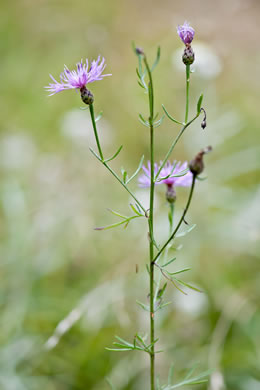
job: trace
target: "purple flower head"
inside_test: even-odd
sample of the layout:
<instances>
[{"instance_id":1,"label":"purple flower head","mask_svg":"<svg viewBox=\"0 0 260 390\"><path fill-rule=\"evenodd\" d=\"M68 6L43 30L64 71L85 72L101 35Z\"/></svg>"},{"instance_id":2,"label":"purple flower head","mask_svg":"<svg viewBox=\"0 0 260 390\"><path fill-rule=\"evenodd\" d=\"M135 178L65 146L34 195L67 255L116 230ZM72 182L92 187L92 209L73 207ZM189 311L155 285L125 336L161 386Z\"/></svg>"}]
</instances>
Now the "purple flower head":
<instances>
[{"instance_id":1,"label":"purple flower head","mask_svg":"<svg viewBox=\"0 0 260 390\"><path fill-rule=\"evenodd\" d=\"M104 76L109 76L112 74L101 75L106 66L104 57L101 61L100 55L97 59L92 61L89 69L88 59L86 59L86 63L83 64L83 60L79 63L77 63L77 69L70 71L65 64L64 68L64 72L60 73L60 82L56 81L52 75L50 76L54 83L50 83L49 86L45 87L50 93L49 97L50 96L62 91L69 89L83 89L86 85L95 81L102 80Z\"/></svg>"},{"instance_id":2,"label":"purple flower head","mask_svg":"<svg viewBox=\"0 0 260 390\"><path fill-rule=\"evenodd\" d=\"M179 36L185 45L190 45L193 39L195 34L195 30L191 27L187 21L186 20L182 26L179 25L177 28L177 31Z\"/></svg>"},{"instance_id":3,"label":"purple flower head","mask_svg":"<svg viewBox=\"0 0 260 390\"><path fill-rule=\"evenodd\" d=\"M168 187L181 186L187 187L191 185L192 181L192 175L189 171L182 176L176 177L171 177L173 175L181 174L185 170L188 168L187 162L182 163L174 161L172 165L169 160L164 167L163 167L155 184L157 185L163 183L167 185ZM144 173L139 177L138 181L140 187L149 187L151 178L151 165L149 160L147 169L143 164L142 168ZM163 163L161 161L159 166L155 162L154 166L154 170L155 176ZM170 177L163 179L165 177L170 175Z\"/></svg>"}]
</instances>

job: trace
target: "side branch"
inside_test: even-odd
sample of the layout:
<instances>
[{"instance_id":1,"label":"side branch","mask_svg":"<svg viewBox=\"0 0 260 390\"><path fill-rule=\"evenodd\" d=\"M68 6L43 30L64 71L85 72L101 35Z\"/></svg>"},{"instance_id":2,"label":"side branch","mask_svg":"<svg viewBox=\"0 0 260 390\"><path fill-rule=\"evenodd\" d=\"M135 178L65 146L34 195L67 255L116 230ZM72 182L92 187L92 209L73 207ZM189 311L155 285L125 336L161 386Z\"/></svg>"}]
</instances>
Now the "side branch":
<instances>
[{"instance_id":1,"label":"side branch","mask_svg":"<svg viewBox=\"0 0 260 390\"><path fill-rule=\"evenodd\" d=\"M167 246L175 236L185 218L185 217L190 205L194 190L196 178L196 175L193 175L193 178L189 196L186 206L180 219L175 229L168 239L159 251L155 257L153 261L154 265L158 258L162 253Z\"/></svg>"}]
</instances>

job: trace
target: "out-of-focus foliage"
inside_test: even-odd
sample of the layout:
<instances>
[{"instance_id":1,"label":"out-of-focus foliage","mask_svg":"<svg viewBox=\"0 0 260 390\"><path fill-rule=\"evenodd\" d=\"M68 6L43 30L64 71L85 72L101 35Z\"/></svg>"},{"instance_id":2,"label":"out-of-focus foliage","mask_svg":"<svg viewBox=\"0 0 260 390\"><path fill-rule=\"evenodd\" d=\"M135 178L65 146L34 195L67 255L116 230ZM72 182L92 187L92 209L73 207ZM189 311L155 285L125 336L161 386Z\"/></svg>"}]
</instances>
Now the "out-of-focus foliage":
<instances>
[{"instance_id":1,"label":"out-of-focus foliage","mask_svg":"<svg viewBox=\"0 0 260 390\"><path fill-rule=\"evenodd\" d=\"M259 241L260 233L259 208L260 187L259 178L259 113L260 89L258 73L260 58L258 49L260 5L258 1L148 1L124 1L116 0L82 1L15 0L1 3L1 45L0 224L0 281L1 301L0 366L0 388L4 390L99 390L108 388L104 377L109 377L117 389L134 390L147 388L148 358L137 352L117 354L106 351L105 347L111 345L115 334L131 340L136 332L145 333L148 328L148 316L135 304L135 300L146 301L148 286L145 264L147 260L146 220L135 220L125 229L96 232L93 228L111 223L113 218L106 207L118 210L124 214L128 212L130 199L89 151L88 146L95 147L88 112L83 110L79 95L71 90L49 98L42 87L49 83L49 73L58 76L65 64L71 67L82 58L95 58L100 54L106 58L108 71L114 76L93 85L97 110L104 110L103 118L98 122L100 134L106 155L110 156L121 143L125 145L119 157L112 164L119 172L122 165L130 172L134 172L144 152L147 160L148 133L138 121L138 113L147 111L146 99L136 82L136 59L131 50L131 40L144 47L149 58L155 56L157 45L162 45L161 61L155 72L156 108L162 114L161 102L176 117L182 120L184 103L184 68L181 62L182 45L176 33L176 25L187 19L196 30L193 48L196 58L191 83L192 112L196 112L196 101L203 90L208 126L203 132L198 121L186 132L174 157L179 160L190 160L199 149L211 143L215 151L207 157L206 181L199 181L187 220L197 228L177 242L184 247L176 253L178 266L192 267L185 280L199 286L204 293L190 293L185 297L168 285L166 295L173 303L160 312L157 319L157 329L160 334L160 345L166 352L157 356L157 370L165 381L169 367L174 362L177 381L195 363L215 370L209 385L201 385L201 389L256 390L260 385ZM158 160L162 158L177 131L177 126L165 118L162 126L157 129L156 138ZM167 209L162 188L158 188L156 195L156 235L162 242L166 234ZM178 189L177 215L181 213L187 194L187 189ZM131 186L147 204L147 190L139 190L135 181Z\"/></svg>"}]
</instances>

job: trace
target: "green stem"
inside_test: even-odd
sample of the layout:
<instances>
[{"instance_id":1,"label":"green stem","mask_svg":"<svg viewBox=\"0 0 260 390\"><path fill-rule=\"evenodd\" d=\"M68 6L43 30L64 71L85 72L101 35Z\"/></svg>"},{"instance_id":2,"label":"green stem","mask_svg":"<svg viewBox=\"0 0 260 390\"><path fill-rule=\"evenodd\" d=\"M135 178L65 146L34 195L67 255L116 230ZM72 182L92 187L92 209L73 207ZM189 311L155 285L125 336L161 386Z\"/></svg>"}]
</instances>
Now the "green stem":
<instances>
[{"instance_id":1,"label":"green stem","mask_svg":"<svg viewBox=\"0 0 260 390\"><path fill-rule=\"evenodd\" d=\"M97 146L102 164L104 165L126 190L132 197L142 210L145 214L147 212L140 202L135 196L132 192L116 173L104 160L104 159L100 143L96 126L96 124L94 112L94 106L95 105L91 104L89 105L90 111L92 124L96 141Z\"/></svg>"},{"instance_id":2,"label":"green stem","mask_svg":"<svg viewBox=\"0 0 260 390\"><path fill-rule=\"evenodd\" d=\"M146 67L148 73L149 81L148 87L149 91L149 102L150 114L149 118L150 128L150 158L151 170L150 193L149 223L149 232L150 240L149 247L150 269L150 341L151 345L150 358L150 385L151 390L155 390L155 358L154 345L155 335L154 312L154 265L153 260L154 254L153 231L154 202L154 141L154 129L153 125L154 105L153 83L150 68L147 61L146 57L144 55L144 63Z\"/></svg>"},{"instance_id":3,"label":"green stem","mask_svg":"<svg viewBox=\"0 0 260 390\"><path fill-rule=\"evenodd\" d=\"M169 206L170 210L169 211L169 234L171 235L173 230L174 214L174 203L170 203Z\"/></svg>"},{"instance_id":4,"label":"green stem","mask_svg":"<svg viewBox=\"0 0 260 390\"><path fill-rule=\"evenodd\" d=\"M186 206L180 219L176 227L172 233L169 238L161 248L155 257L153 261L154 264L158 258L167 246L175 236L181 225L184 220L186 214L189 208L193 194L195 185L196 177L197 176L193 175L192 183L189 195Z\"/></svg>"},{"instance_id":5,"label":"green stem","mask_svg":"<svg viewBox=\"0 0 260 390\"><path fill-rule=\"evenodd\" d=\"M101 147L99 140L98 133L97 131L95 117L94 112L94 108L93 104L90 104L89 106L91 118L94 132L97 145L100 157L102 161L102 163L104 163L103 161L104 159Z\"/></svg>"},{"instance_id":6,"label":"green stem","mask_svg":"<svg viewBox=\"0 0 260 390\"><path fill-rule=\"evenodd\" d=\"M189 105L189 93L190 77L190 65L186 65L186 102L185 119L185 123L186 125L188 121Z\"/></svg>"}]
</instances>

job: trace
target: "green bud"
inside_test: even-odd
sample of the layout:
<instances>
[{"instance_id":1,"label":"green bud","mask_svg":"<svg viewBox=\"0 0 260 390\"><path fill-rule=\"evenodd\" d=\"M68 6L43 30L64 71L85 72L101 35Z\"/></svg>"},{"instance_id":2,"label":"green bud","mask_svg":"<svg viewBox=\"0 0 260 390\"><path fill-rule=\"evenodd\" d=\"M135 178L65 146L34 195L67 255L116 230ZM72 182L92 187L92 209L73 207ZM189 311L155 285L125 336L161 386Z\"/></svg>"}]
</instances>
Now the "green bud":
<instances>
[{"instance_id":1,"label":"green bud","mask_svg":"<svg viewBox=\"0 0 260 390\"><path fill-rule=\"evenodd\" d=\"M88 105L93 104L94 100L94 96L93 95L86 87L82 87L80 90L81 96L82 101L86 104Z\"/></svg>"},{"instance_id":2,"label":"green bud","mask_svg":"<svg viewBox=\"0 0 260 390\"><path fill-rule=\"evenodd\" d=\"M186 45L182 58L184 64L187 65L191 65L194 61L195 57L192 47L190 45Z\"/></svg>"}]
</instances>

